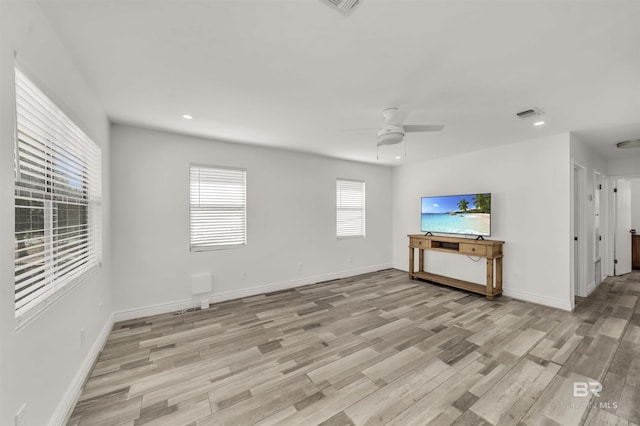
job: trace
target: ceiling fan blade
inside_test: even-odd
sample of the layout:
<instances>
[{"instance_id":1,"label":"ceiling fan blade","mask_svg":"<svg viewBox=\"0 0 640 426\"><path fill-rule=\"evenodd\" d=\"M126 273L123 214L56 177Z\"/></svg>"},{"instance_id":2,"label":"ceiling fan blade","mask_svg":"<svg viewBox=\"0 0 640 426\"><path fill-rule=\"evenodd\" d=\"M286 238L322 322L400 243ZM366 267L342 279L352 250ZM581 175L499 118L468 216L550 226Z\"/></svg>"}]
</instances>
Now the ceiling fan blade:
<instances>
[{"instance_id":1,"label":"ceiling fan blade","mask_svg":"<svg viewBox=\"0 0 640 426\"><path fill-rule=\"evenodd\" d=\"M367 129L355 129L341 130L342 133L353 133L372 132L377 131L380 129L378 128L369 128Z\"/></svg>"},{"instance_id":2,"label":"ceiling fan blade","mask_svg":"<svg viewBox=\"0 0 640 426\"><path fill-rule=\"evenodd\" d=\"M405 132L432 132L441 131L444 127L444 125L404 125L402 126Z\"/></svg>"}]
</instances>

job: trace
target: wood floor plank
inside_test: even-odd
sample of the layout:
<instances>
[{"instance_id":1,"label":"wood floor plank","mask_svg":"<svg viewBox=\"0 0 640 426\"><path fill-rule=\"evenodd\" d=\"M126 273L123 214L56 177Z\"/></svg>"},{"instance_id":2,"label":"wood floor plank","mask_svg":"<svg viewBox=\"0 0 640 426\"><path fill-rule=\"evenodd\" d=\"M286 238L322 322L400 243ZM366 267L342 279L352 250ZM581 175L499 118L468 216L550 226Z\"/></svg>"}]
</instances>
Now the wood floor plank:
<instances>
[{"instance_id":1,"label":"wood floor plank","mask_svg":"<svg viewBox=\"0 0 640 426\"><path fill-rule=\"evenodd\" d=\"M380 354L372 349L368 348L365 348L361 350L311 371L307 374L315 383L319 383L323 381L335 381L335 378L340 376L343 372L348 371L368 360L376 357Z\"/></svg>"},{"instance_id":2,"label":"wood floor plank","mask_svg":"<svg viewBox=\"0 0 640 426\"><path fill-rule=\"evenodd\" d=\"M549 385L529 411L523 420L525 424L533 426L538 425L543 425L551 423L568 426L581 424L583 419L587 415L589 406L589 399L577 396L573 396L573 384L576 382L588 383L588 378L579 375L575 373L571 373L567 378L560 376L555 376Z\"/></svg>"},{"instance_id":3,"label":"wood floor plank","mask_svg":"<svg viewBox=\"0 0 640 426\"><path fill-rule=\"evenodd\" d=\"M612 426L629 426L629 422L626 420L605 411L598 408L599 407L594 406L591 410L584 424L586 426L599 426L603 425Z\"/></svg>"},{"instance_id":4,"label":"wood floor plank","mask_svg":"<svg viewBox=\"0 0 640 426\"><path fill-rule=\"evenodd\" d=\"M174 410L167 414L147 420L143 417L137 420L135 426L141 425L154 426L164 426L187 425L207 417L212 414L206 393L177 404Z\"/></svg>"},{"instance_id":5,"label":"wood floor plank","mask_svg":"<svg viewBox=\"0 0 640 426\"><path fill-rule=\"evenodd\" d=\"M548 363L544 369L534 380L530 385L504 414L496 425L502 426L519 424L524 415L528 412L539 397L553 379L560 369L559 365L552 363Z\"/></svg>"},{"instance_id":6,"label":"wood floor plank","mask_svg":"<svg viewBox=\"0 0 640 426\"><path fill-rule=\"evenodd\" d=\"M322 399L320 403L310 405L290 416L281 420L280 425L285 426L289 425L293 426L313 424L319 424L352 405L359 400L364 398L378 389L376 385L364 376L363 378Z\"/></svg>"},{"instance_id":7,"label":"wood floor plank","mask_svg":"<svg viewBox=\"0 0 640 426\"><path fill-rule=\"evenodd\" d=\"M414 347L410 347L389 357L382 361L374 365L363 370L362 372L374 382L381 380L385 381L387 383L391 382L404 373L414 368L414 366L425 361L425 353L422 351Z\"/></svg>"},{"instance_id":8,"label":"wood floor plank","mask_svg":"<svg viewBox=\"0 0 640 426\"><path fill-rule=\"evenodd\" d=\"M213 416L200 422L201 425L214 425L229 424L234 425L255 424L267 419L276 414L292 406L295 408L298 403L312 396L320 393L317 387L304 375L292 377L287 381L262 393L258 393L233 405L224 408ZM297 409L288 414L293 414Z\"/></svg>"},{"instance_id":9,"label":"wood floor plank","mask_svg":"<svg viewBox=\"0 0 640 426\"><path fill-rule=\"evenodd\" d=\"M497 424L506 413L527 390L531 387L535 380L545 368L525 358L517 365L471 407L470 408L476 414L493 424Z\"/></svg>"},{"instance_id":10,"label":"wood floor plank","mask_svg":"<svg viewBox=\"0 0 640 426\"><path fill-rule=\"evenodd\" d=\"M491 301L459 290L408 279L406 272L388 270L218 303L205 310L194 309L116 323L88 378L67 425L321 425L524 425L640 424L640 271L606 280L587 298L579 298L576 310L572 313L502 297ZM603 387L600 397L573 397L574 382L599 380Z\"/></svg>"},{"instance_id":11,"label":"wood floor plank","mask_svg":"<svg viewBox=\"0 0 640 426\"><path fill-rule=\"evenodd\" d=\"M345 411L354 424L361 425L383 425L422 398L438 386L437 383L424 376L414 373L408 373L378 390L349 407Z\"/></svg>"},{"instance_id":12,"label":"wood floor plank","mask_svg":"<svg viewBox=\"0 0 640 426\"><path fill-rule=\"evenodd\" d=\"M478 373L485 366L481 363L474 361L444 382L428 394L401 413L387 424L393 426L423 425L428 423L436 418L440 415L459 398L464 395L467 390L481 379L482 375Z\"/></svg>"}]
</instances>

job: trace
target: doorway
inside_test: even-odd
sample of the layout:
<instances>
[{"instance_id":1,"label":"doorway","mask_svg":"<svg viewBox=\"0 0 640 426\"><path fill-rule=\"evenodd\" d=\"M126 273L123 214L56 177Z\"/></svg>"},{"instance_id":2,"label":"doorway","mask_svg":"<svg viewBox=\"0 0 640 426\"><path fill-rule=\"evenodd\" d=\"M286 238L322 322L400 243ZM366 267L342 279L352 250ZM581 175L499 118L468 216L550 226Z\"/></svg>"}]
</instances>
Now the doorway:
<instances>
[{"instance_id":1,"label":"doorway","mask_svg":"<svg viewBox=\"0 0 640 426\"><path fill-rule=\"evenodd\" d=\"M614 275L618 276L630 273L632 268L632 232L635 224L632 219L638 220L635 216L639 215L638 207L632 204L632 198L640 201L640 186L636 186L636 182L640 179L617 178L615 182L614 197L615 218L614 235ZM635 188L632 192L632 186Z\"/></svg>"}]
</instances>

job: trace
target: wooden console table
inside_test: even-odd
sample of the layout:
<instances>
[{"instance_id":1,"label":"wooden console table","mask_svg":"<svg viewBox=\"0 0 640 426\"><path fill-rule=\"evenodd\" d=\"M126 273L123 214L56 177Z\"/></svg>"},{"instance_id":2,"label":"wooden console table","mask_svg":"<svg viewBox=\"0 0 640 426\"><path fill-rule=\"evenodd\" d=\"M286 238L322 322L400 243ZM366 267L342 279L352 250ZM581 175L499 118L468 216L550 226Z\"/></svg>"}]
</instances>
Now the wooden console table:
<instances>
[{"instance_id":1,"label":"wooden console table","mask_svg":"<svg viewBox=\"0 0 640 426\"><path fill-rule=\"evenodd\" d=\"M502 261L503 255L502 251L503 241L489 240L477 240L462 238L415 234L409 236L409 277L413 279L418 278L486 295L487 300L493 300L494 296L502 295ZM424 271L424 250L435 251L486 258L486 285L479 284L431 273ZM414 249L419 250L418 271L415 271L414 262Z\"/></svg>"}]
</instances>

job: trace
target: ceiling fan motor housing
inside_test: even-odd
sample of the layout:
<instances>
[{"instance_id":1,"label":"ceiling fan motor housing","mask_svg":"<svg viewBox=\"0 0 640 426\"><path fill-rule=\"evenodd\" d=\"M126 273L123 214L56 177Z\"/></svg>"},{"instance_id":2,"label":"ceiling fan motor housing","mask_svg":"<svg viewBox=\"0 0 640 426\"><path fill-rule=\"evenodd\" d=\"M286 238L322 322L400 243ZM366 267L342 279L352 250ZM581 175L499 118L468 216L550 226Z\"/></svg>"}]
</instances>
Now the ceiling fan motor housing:
<instances>
[{"instance_id":1,"label":"ceiling fan motor housing","mask_svg":"<svg viewBox=\"0 0 640 426\"><path fill-rule=\"evenodd\" d=\"M403 141L404 135L404 131L402 127L396 126L386 126L379 131L377 137L378 145L390 145L397 144Z\"/></svg>"}]
</instances>

